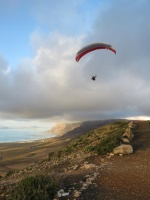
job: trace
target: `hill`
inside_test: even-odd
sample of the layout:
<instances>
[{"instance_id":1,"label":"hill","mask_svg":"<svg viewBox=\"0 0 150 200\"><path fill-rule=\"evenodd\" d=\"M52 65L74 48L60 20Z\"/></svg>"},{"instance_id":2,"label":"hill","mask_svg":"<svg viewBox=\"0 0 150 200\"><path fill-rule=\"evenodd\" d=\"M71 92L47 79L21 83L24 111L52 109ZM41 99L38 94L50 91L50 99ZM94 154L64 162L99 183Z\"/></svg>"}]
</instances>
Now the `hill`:
<instances>
[{"instance_id":1,"label":"hill","mask_svg":"<svg viewBox=\"0 0 150 200\"><path fill-rule=\"evenodd\" d=\"M67 146L60 147L57 151L49 152L49 160L38 163L4 178L0 182L0 188L1 194L6 194L10 188L24 177L25 177L41 173L46 175L50 174L57 180L59 184L57 188L57 192L54 199L79 199L83 200L112 199L120 199L125 200L130 199L135 200L146 199L144 200L150 199L149 184L150 186L150 170L149 172L150 164L149 160L150 146L150 123L147 121L134 121L135 127L137 127L133 130L134 138L131 142L134 150L134 154L124 155L113 155L112 153L101 155L98 150L102 140L113 134L122 134L128 125L128 121L120 122L111 123L111 124L99 127L87 133L68 142L67 141Z\"/></svg>"},{"instance_id":2,"label":"hill","mask_svg":"<svg viewBox=\"0 0 150 200\"><path fill-rule=\"evenodd\" d=\"M39 140L37 141L31 141L23 143L6 143L0 144L0 149L2 150L3 154L3 159L1 163L0 161L0 174L1 176L5 176L9 171L14 171L21 170L42 160L47 159L48 155L48 152L54 152L58 150L60 148L66 145L71 141L76 138L87 133L90 130L94 129L94 128L103 126L103 125L112 123L112 122L116 120L101 120L97 121L91 121L85 122L73 123L65 124L62 126L57 125L55 130L57 130L57 127L61 127L61 134L63 135L58 135L57 137ZM67 132L65 131L70 130ZM78 126L80 127L75 127Z\"/></svg>"},{"instance_id":3,"label":"hill","mask_svg":"<svg viewBox=\"0 0 150 200\"><path fill-rule=\"evenodd\" d=\"M89 131L98 127L100 127L104 125L112 123L116 121L119 121L119 119L110 119L108 120L98 120L90 121L86 121L75 123L62 123L58 124L52 128L52 129L48 131L51 132L57 135L57 136L61 136L63 138L72 137L70 138L75 138L80 136L88 132Z\"/></svg>"},{"instance_id":4,"label":"hill","mask_svg":"<svg viewBox=\"0 0 150 200\"><path fill-rule=\"evenodd\" d=\"M80 127L80 126L82 122L77 122L79 123L62 123L56 124L53 128L48 131L49 132L51 132L57 135L58 136L64 135L66 133L73 130L78 127Z\"/></svg>"}]
</instances>

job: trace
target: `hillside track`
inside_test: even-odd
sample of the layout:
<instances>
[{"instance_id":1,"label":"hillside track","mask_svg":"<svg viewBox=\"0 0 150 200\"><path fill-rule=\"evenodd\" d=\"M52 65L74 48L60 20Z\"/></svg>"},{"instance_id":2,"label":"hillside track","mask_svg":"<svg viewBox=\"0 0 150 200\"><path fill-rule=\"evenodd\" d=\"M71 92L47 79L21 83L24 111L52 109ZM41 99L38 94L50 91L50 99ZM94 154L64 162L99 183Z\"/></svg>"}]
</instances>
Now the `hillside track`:
<instances>
[{"instance_id":1,"label":"hillside track","mask_svg":"<svg viewBox=\"0 0 150 200\"><path fill-rule=\"evenodd\" d=\"M134 121L137 127L134 132L135 137L132 142L134 153L130 155L119 156L115 156L108 158L109 162L106 166L98 171L99 175L95 182L97 186L90 189L85 192L80 199L83 200L103 200L107 199L116 200L150 200L150 125L149 121ZM95 160L91 161L97 165L100 165L99 161L95 156Z\"/></svg>"}]
</instances>

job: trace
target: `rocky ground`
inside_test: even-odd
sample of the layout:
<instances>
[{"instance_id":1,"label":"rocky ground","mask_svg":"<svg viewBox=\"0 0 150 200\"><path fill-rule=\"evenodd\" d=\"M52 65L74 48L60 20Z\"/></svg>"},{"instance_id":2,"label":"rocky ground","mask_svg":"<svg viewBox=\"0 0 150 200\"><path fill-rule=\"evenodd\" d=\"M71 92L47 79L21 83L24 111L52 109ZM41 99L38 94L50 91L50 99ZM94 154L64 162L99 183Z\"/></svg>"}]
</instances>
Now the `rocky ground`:
<instances>
[{"instance_id":1,"label":"rocky ground","mask_svg":"<svg viewBox=\"0 0 150 200\"><path fill-rule=\"evenodd\" d=\"M150 126L149 122L144 122L136 121L137 128L134 133L134 139L132 145L135 153L128 155L115 155L111 154L104 156L97 155L93 152L87 153L80 151L71 154L61 159L55 159L52 161L46 161L35 165L26 169L20 171L0 181L0 192L1 196L0 199L5 199L5 195L7 195L7 191L17 182L24 177L34 174L42 173L49 174L55 177L59 183L58 189L54 199L59 200L76 200L106 200L104 199L113 200L150 200L150 188L149 190L150 182L150 163L149 159L150 151Z\"/></svg>"}]
</instances>

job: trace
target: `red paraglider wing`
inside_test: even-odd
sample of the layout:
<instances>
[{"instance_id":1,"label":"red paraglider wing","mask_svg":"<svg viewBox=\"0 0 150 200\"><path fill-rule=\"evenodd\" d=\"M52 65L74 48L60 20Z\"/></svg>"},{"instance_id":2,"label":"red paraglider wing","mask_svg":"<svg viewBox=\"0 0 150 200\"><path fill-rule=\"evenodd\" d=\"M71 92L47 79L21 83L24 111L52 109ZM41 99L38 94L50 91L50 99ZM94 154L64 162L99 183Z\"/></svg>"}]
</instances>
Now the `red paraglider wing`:
<instances>
[{"instance_id":1,"label":"red paraglider wing","mask_svg":"<svg viewBox=\"0 0 150 200\"><path fill-rule=\"evenodd\" d=\"M113 51L116 55L116 50L112 48L112 46L108 44L102 43L94 43L89 45L88 45L79 50L76 55L76 61L78 62L81 58L82 57L86 54L92 51L100 49L107 49Z\"/></svg>"}]
</instances>

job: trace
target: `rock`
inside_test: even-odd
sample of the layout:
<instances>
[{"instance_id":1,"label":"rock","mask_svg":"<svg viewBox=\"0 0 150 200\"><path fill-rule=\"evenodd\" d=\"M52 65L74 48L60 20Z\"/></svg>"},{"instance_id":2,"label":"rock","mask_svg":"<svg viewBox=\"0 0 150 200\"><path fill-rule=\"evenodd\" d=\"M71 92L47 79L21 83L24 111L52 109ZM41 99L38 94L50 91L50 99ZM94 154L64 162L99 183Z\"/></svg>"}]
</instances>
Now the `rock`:
<instances>
[{"instance_id":1,"label":"rock","mask_svg":"<svg viewBox=\"0 0 150 200\"><path fill-rule=\"evenodd\" d=\"M113 153L116 154L129 154L133 153L133 149L131 145L121 144L121 145L113 149Z\"/></svg>"},{"instance_id":2,"label":"rock","mask_svg":"<svg viewBox=\"0 0 150 200\"><path fill-rule=\"evenodd\" d=\"M91 176L88 174L84 177L89 178Z\"/></svg>"},{"instance_id":3,"label":"rock","mask_svg":"<svg viewBox=\"0 0 150 200\"><path fill-rule=\"evenodd\" d=\"M64 193L64 189L60 189L59 191L60 193Z\"/></svg>"},{"instance_id":4,"label":"rock","mask_svg":"<svg viewBox=\"0 0 150 200\"><path fill-rule=\"evenodd\" d=\"M86 190L86 187L81 187L81 191L84 190Z\"/></svg>"},{"instance_id":5,"label":"rock","mask_svg":"<svg viewBox=\"0 0 150 200\"><path fill-rule=\"evenodd\" d=\"M134 136L130 128L127 128L125 131L124 135L123 133L123 138L128 138L130 142L131 141L133 141L131 140L135 137Z\"/></svg>"},{"instance_id":6,"label":"rock","mask_svg":"<svg viewBox=\"0 0 150 200\"><path fill-rule=\"evenodd\" d=\"M81 194L81 192L77 191L76 189L74 192L74 197L78 198Z\"/></svg>"},{"instance_id":7,"label":"rock","mask_svg":"<svg viewBox=\"0 0 150 200\"><path fill-rule=\"evenodd\" d=\"M109 156L114 156L114 153L111 152L110 154L109 152Z\"/></svg>"},{"instance_id":8,"label":"rock","mask_svg":"<svg viewBox=\"0 0 150 200\"><path fill-rule=\"evenodd\" d=\"M62 193L62 196L68 196L69 194L69 192L65 192L67 193Z\"/></svg>"},{"instance_id":9,"label":"rock","mask_svg":"<svg viewBox=\"0 0 150 200\"><path fill-rule=\"evenodd\" d=\"M94 175L95 178L100 174L95 172Z\"/></svg>"},{"instance_id":10,"label":"rock","mask_svg":"<svg viewBox=\"0 0 150 200\"><path fill-rule=\"evenodd\" d=\"M82 187L84 188L88 187L88 184L86 183L84 183Z\"/></svg>"},{"instance_id":11,"label":"rock","mask_svg":"<svg viewBox=\"0 0 150 200\"><path fill-rule=\"evenodd\" d=\"M80 166L76 165L72 167L74 169L72 170L77 170L79 167Z\"/></svg>"},{"instance_id":12,"label":"rock","mask_svg":"<svg viewBox=\"0 0 150 200\"><path fill-rule=\"evenodd\" d=\"M80 168L90 169L96 167L96 165L94 164L88 164L84 163L84 164L85 165Z\"/></svg>"},{"instance_id":13,"label":"rock","mask_svg":"<svg viewBox=\"0 0 150 200\"><path fill-rule=\"evenodd\" d=\"M105 162L105 159L101 158L101 162Z\"/></svg>"},{"instance_id":14,"label":"rock","mask_svg":"<svg viewBox=\"0 0 150 200\"><path fill-rule=\"evenodd\" d=\"M132 129L133 127L134 129L134 123L133 122L129 122L128 127Z\"/></svg>"},{"instance_id":15,"label":"rock","mask_svg":"<svg viewBox=\"0 0 150 200\"><path fill-rule=\"evenodd\" d=\"M125 143L130 143L130 140L128 138L124 137L122 137L121 141Z\"/></svg>"},{"instance_id":16,"label":"rock","mask_svg":"<svg viewBox=\"0 0 150 200\"><path fill-rule=\"evenodd\" d=\"M62 197L62 193L64 193L64 189L60 189L57 193L58 198L59 197Z\"/></svg>"},{"instance_id":17,"label":"rock","mask_svg":"<svg viewBox=\"0 0 150 200\"><path fill-rule=\"evenodd\" d=\"M90 179L87 179L86 182L87 185L91 185L92 183Z\"/></svg>"},{"instance_id":18,"label":"rock","mask_svg":"<svg viewBox=\"0 0 150 200\"><path fill-rule=\"evenodd\" d=\"M58 190L57 195L57 197L62 197L62 192L61 194Z\"/></svg>"}]
</instances>

